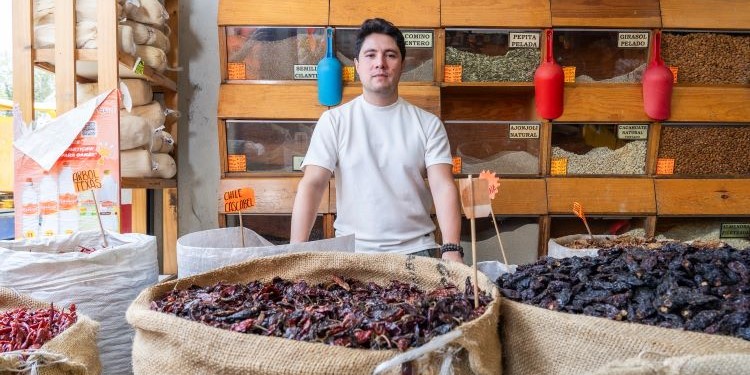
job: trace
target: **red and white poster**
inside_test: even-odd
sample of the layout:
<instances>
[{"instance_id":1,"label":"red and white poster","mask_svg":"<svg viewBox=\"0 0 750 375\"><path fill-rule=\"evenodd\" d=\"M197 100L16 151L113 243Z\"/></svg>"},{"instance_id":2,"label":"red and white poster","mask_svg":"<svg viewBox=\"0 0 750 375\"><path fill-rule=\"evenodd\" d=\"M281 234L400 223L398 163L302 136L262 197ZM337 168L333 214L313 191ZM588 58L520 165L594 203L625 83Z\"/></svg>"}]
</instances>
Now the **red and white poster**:
<instances>
[{"instance_id":1,"label":"red and white poster","mask_svg":"<svg viewBox=\"0 0 750 375\"><path fill-rule=\"evenodd\" d=\"M105 230L120 232L119 115L119 91L113 90L108 93L104 93L66 113L40 128L31 130L24 126L17 126L14 144L15 175L14 179L15 227L15 238L20 239L66 235L85 230L99 230L99 217ZM90 190L77 193L76 184L84 180L82 174L92 170L96 171L96 185Z\"/></svg>"}]
</instances>

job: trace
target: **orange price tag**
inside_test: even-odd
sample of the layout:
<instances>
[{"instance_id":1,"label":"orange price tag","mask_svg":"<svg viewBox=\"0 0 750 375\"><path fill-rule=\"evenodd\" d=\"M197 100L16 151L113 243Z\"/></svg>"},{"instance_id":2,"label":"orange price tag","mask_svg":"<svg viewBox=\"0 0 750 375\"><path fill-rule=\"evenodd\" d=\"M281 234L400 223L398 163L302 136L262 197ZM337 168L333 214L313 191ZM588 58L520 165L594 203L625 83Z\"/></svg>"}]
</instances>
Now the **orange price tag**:
<instances>
[{"instance_id":1,"label":"orange price tag","mask_svg":"<svg viewBox=\"0 0 750 375\"><path fill-rule=\"evenodd\" d=\"M462 65L444 65L444 82L452 82L450 83L462 82Z\"/></svg>"},{"instance_id":2,"label":"orange price tag","mask_svg":"<svg viewBox=\"0 0 750 375\"><path fill-rule=\"evenodd\" d=\"M342 70L342 80L345 82L353 82L355 79L355 68L352 66L344 66Z\"/></svg>"},{"instance_id":3,"label":"orange price tag","mask_svg":"<svg viewBox=\"0 0 750 375\"><path fill-rule=\"evenodd\" d=\"M245 187L224 192L223 196L224 208L224 212L235 212L254 207L256 203L254 189Z\"/></svg>"},{"instance_id":4,"label":"orange price tag","mask_svg":"<svg viewBox=\"0 0 750 375\"><path fill-rule=\"evenodd\" d=\"M88 170L77 171L73 173L73 182L75 187L75 191L78 192L86 191L94 188L98 189L102 187L101 181L95 169L90 169Z\"/></svg>"},{"instance_id":5,"label":"orange price tag","mask_svg":"<svg viewBox=\"0 0 750 375\"><path fill-rule=\"evenodd\" d=\"M553 175L567 175L568 158L557 157L551 159L551 163L550 174Z\"/></svg>"},{"instance_id":6,"label":"orange price tag","mask_svg":"<svg viewBox=\"0 0 750 375\"><path fill-rule=\"evenodd\" d=\"M578 202L573 202L573 212L576 216L585 221L586 220L582 205Z\"/></svg>"},{"instance_id":7,"label":"orange price tag","mask_svg":"<svg viewBox=\"0 0 750 375\"><path fill-rule=\"evenodd\" d=\"M228 172L245 172L247 169L247 160L246 155L242 154L238 154L234 155L227 155L228 161Z\"/></svg>"},{"instance_id":8,"label":"orange price tag","mask_svg":"<svg viewBox=\"0 0 750 375\"><path fill-rule=\"evenodd\" d=\"M668 66L669 70L672 72L673 78L673 83L675 83L675 85L678 81L678 72L679 68L676 66Z\"/></svg>"},{"instance_id":9,"label":"orange price tag","mask_svg":"<svg viewBox=\"0 0 750 375\"><path fill-rule=\"evenodd\" d=\"M246 80L246 70L245 63L239 62L228 62L227 67L228 79L233 80Z\"/></svg>"},{"instance_id":10,"label":"orange price tag","mask_svg":"<svg viewBox=\"0 0 750 375\"><path fill-rule=\"evenodd\" d=\"M452 156L452 173L455 174L460 174L462 171L462 158L458 156L454 156L453 158Z\"/></svg>"},{"instance_id":11,"label":"orange price tag","mask_svg":"<svg viewBox=\"0 0 750 375\"><path fill-rule=\"evenodd\" d=\"M500 179L497 177L495 172L487 170L480 171L479 179L487 180L488 186L488 191L490 199L494 199L496 195L499 191Z\"/></svg>"},{"instance_id":12,"label":"orange price tag","mask_svg":"<svg viewBox=\"0 0 750 375\"><path fill-rule=\"evenodd\" d=\"M574 83L575 81L576 71L576 67L574 66L566 66L562 67L564 75L564 82L567 83Z\"/></svg>"},{"instance_id":13,"label":"orange price tag","mask_svg":"<svg viewBox=\"0 0 750 375\"><path fill-rule=\"evenodd\" d=\"M656 175L669 175L674 174L675 163L675 159L671 158L657 158L656 171Z\"/></svg>"}]
</instances>

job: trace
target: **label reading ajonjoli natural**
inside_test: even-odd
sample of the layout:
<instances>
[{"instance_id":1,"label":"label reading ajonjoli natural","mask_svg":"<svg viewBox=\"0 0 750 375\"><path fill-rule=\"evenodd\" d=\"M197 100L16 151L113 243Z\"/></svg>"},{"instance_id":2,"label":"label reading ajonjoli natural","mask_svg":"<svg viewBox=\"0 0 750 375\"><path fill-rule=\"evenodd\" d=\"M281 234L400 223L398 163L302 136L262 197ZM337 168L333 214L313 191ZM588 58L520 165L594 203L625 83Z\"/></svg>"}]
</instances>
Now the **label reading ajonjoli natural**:
<instances>
[{"instance_id":1,"label":"label reading ajonjoli natural","mask_svg":"<svg viewBox=\"0 0 750 375\"><path fill-rule=\"evenodd\" d=\"M643 140L647 139L648 133L648 125L617 125L617 139L634 140Z\"/></svg>"},{"instance_id":2,"label":"label reading ajonjoli natural","mask_svg":"<svg viewBox=\"0 0 750 375\"><path fill-rule=\"evenodd\" d=\"M536 124L511 124L509 127L509 138L514 139L539 139L539 131L540 125Z\"/></svg>"},{"instance_id":3,"label":"label reading ajonjoli natural","mask_svg":"<svg viewBox=\"0 0 750 375\"><path fill-rule=\"evenodd\" d=\"M539 43L540 33L515 33L511 32L513 33L509 33L509 42L508 46L511 48L539 48Z\"/></svg>"},{"instance_id":4,"label":"label reading ajonjoli natural","mask_svg":"<svg viewBox=\"0 0 750 375\"><path fill-rule=\"evenodd\" d=\"M722 223L720 231L720 238L750 238L750 223Z\"/></svg>"},{"instance_id":5,"label":"label reading ajonjoli natural","mask_svg":"<svg viewBox=\"0 0 750 375\"><path fill-rule=\"evenodd\" d=\"M649 34L645 32L619 32L618 35L618 47L623 48L644 48L648 47Z\"/></svg>"},{"instance_id":6,"label":"label reading ajonjoli natural","mask_svg":"<svg viewBox=\"0 0 750 375\"><path fill-rule=\"evenodd\" d=\"M313 80L317 79L317 65L294 65L294 80Z\"/></svg>"},{"instance_id":7,"label":"label reading ajonjoli natural","mask_svg":"<svg viewBox=\"0 0 750 375\"><path fill-rule=\"evenodd\" d=\"M417 47L426 48L431 48L433 45L433 36L432 32L404 32L405 46L408 48L413 48Z\"/></svg>"}]
</instances>

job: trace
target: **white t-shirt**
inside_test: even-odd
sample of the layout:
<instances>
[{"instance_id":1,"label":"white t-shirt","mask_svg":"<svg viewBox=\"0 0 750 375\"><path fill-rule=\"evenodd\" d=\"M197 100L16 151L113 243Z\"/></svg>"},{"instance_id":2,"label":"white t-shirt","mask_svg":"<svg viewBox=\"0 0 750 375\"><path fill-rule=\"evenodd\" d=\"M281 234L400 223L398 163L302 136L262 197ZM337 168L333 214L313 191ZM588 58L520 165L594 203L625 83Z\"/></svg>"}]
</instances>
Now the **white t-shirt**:
<instances>
[{"instance_id":1,"label":"white t-shirt","mask_svg":"<svg viewBox=\"0 0 750 375\"><path fill-rule=\"evenodd\" d=\"M389 252L406 254L437 247L432 234L436 227L429 216L433 201L425 182L427 167L436 164L452 164L450 148L444 126L436 116L413 105L401 98L392 105L381 107L370 104L361 95L348 103L323 113L316 126L302 166L317 165L335 173L337 216L334 226L337 236L355 234L355 248L361 252Z\"/></svg>"}]
</instances>

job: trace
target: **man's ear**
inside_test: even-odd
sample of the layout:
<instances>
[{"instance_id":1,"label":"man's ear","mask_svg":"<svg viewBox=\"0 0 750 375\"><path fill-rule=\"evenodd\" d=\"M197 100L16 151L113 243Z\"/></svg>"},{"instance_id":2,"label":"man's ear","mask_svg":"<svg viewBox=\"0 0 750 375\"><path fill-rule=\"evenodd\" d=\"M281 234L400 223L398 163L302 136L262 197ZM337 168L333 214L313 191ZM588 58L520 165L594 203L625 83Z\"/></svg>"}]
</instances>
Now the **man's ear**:
<instances>
[{"instance_id":1,"label":"man's ear","mask_svg":"<svg viewBox=\"0 0 750 375\"><path fill-rule=\"evenodd\" d=\"M358 65L359 63L357 58L355 58L353 59L354 63L355 69L358 69Z\"/></svg>"}]
</instances>

